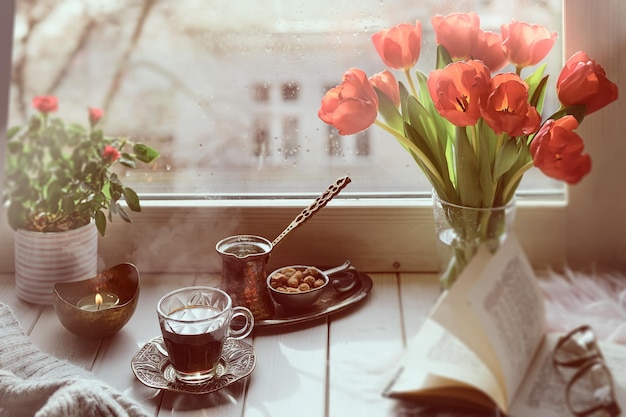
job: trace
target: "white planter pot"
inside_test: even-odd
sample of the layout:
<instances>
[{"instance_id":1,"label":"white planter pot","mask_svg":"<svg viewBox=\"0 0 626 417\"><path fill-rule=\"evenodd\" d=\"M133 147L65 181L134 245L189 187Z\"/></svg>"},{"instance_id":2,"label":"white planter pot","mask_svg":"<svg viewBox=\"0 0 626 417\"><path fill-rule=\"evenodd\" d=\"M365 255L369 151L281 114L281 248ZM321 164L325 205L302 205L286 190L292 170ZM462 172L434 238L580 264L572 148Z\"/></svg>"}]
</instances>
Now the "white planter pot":
<instances>
[{"instance_id":1,"label":"white planter pot","mask_svg":"<svg viewBox=\"0 0 626 417\"><path fill-rule=\"evenodd\" d=\"M16 290L18 297L28 302L45 305L51 305L53 301L53 285L58 282L76 281L94 277L97 273L98 233L94 221L87 225L76 229L64 232L51 232L45 233L22 230L16 231L14 240L15 254L15 276Z\"/></svg>"}]
</instances>

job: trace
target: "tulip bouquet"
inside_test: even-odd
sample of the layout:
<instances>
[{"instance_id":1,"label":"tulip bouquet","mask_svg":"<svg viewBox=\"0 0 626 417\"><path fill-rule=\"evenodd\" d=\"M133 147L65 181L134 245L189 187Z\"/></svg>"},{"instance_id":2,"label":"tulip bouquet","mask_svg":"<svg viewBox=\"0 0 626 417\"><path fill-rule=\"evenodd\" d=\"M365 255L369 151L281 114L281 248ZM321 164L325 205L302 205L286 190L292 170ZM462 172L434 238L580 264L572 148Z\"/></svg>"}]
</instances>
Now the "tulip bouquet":
<instances>
[{"instance_id":1,"label":"tulip bouquet","mask_svg":"<svg viewBox=\"0 0 626 417\"><path fill-rule=\"evenodd\" d=\"M321 120L335 127L341 135L355 134L375 124L393 136L412 156L430 182L437 197L454 207L487 208L503 207L511 202L524 173L534 166L548 176L573 184L578 182L591 170L591 158L584 151L584 142L575 130L585 117L617 99L618 87L607 78L603 68L581 51L567 60L556 82L556 92L561 106L543 120L542 115L548 77L545 73L547 64L538 65L553 47L557 34L542 26L515 21L502 25L500 34L481 30L479 17L474 13L455 13L445 16L436 15L430 20L437 38L437 67L427 75L414 68L418 60L422 41L422 23L402 24L374 33L371 42L388 69L368 78L364 71L353 67L345 73L341 84L329 90L322 99L318 115ZM447 214L457 236L456 247L467 253L463 258L470 258L475 251L476 242L502 235L503 219L468 219L450 208ZM465 263L459 251L449 266L458 273ZM399 82L389 68L404 75L407 83ZM509 63L515 71L501 71Z\"/></svg>"},{"instance_id":2,"label":"tulip bouquet","mask_svg":"<svg viewBox=\"0 0 626 417\"><path fill-rule=\"evenodd\" d=\"M88 108L89 124L88 129L76 124L66 124L59 118L50 115L58 110L58 99L53 96L38 96L33 99L32 105L38 112L31 116L26 125L13 127L7 133L7 159L4 198L8 203L8 220L11 228L43 232L54 232L70 230L87 224L93 218L101 235L105 234L107 218L111 221L113 213L130 223L130 218L119 201L123 197L131 211L141 211L139 199L134 190L123 185L118 175L110 169L118 163L130 168L135 168L137 162L150 163L158 157L159 153L148 145L130 142L127 138L116 138L105 136L99 124L104 112L98 108ZM132 148L132 152L123 151L128 146Z\"/></svg>"}]
</instances>

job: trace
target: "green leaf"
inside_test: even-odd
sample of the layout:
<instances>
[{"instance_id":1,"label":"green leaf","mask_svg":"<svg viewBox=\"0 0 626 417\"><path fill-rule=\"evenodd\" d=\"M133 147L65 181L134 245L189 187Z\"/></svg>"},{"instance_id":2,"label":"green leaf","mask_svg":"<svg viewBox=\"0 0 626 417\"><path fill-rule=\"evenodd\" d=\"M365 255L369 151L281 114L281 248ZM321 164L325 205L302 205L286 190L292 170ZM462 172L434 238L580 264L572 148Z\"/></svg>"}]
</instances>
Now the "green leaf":
<instances>
[{"instance_id":1,"label":"green leaf","mask_svg":"<svg viewBox=\"0 0 626 417\"><path fill-rule=\"evenodd\" d=\"M27 209L20 203L12 201L7 209L7 213L8 223L12 229L16 230L23 227L26 222L26 217Z\"/></svg>"},{"instance_id":2,"label":"green leaf","mask_svg":"<svg viewBox=\"0 0 626 417\"><path fill-rule=\"evenodd\" d=\"M452 58L447 50L441 45L437 45L437 52L436 69L441 69L453 62Z\"/></svg>"},{"instance_id":3,"label":"green leaf","mask_svg":"<svg viewBox=\"0 0 626 417\"><path fill-rule=\"evenodd\" d=\"M542 111L546 93L546 89L548 77L543 75L548 64L545 63L541 65L531 74L524 80L529 85L529 103L536 108L539 113Z\"/></svg>"},{"instance_id":4,"label":"green leaf","mask_svg":"<svg viewBox=\"0 0 626 417\"><path fill-rule=\"evenodd\" d=\"M9 140L12 139L21 129L21 127L19 126L14 126L7 130L6 136L8 141Z\"/></svg>"},{"instance_id":5,"label":"green leaf","mask_svg":"<svg viewBox=\"0 0 626 417\"><path fill-rule=\"evenodd\" d=\"M151 147L142 143L138 143L133 146L133 150L136 155L137 159L145 163L149 163L157 159L160 155L158 151Z\"/></svg>"},{"instance_id":6,"label":"green leaf","mask_svg":"<svg viewBox=\"0 0 626 417\"><path fill-rule=\"evenodd\" d=\"M540 82L537 87L532 93L530 97L529 104L535 107L538 112L541 113L543 109L543 105L545 100L546 91L546 87L548 79L548 76L545 76Z\"/></svg>"},{"instance_id":7,"label":"green leaf","mask_svg":"<svg viewBox=\"0 0 626 417\"><path fill-rule=\"evenodd\" d=\"M62 197L61 206L63 211L67 213L71 213L73 210L74 212L75 204L73 196L74 195L65 195Z\"/></svg>"},{"instance_id":8,"label":"green leaf","mask_svg":"<svg viewBox=\"0 0 626 417\"><path fill-rule=\"evenodd\" d=\"M412 142L423 152L425 156L428 160L432 162L434 158L434 156L426 140L412 124L405 124L405 130L407 138ZM413 153L407 147L407 151Z\"/></svg>"},{"instance_id":9,"label":"green leaf","mask_svg":"<svg viewBox=\"0 0 626 417\"><path fill-rule=\"evenodd\" d=\"M103 132L101 129L97 129L97 130L92 131L90 135L91 140L95 142L99 142L103 140L104 136Z\"/></svg>"},{"instance_id":10,"label":"green leaf","mask_svg":"<svg viewBox=\"0 0 626 417\"><path fill-rule=\"evenodd\" d=\"M519 146L514 138L509 138L499 150L495 161L494 172L493 176L496 181L503 175L510 170L519 159Z\"/></svg>"},{"instance_id":11,"label":"green leaf","mask_svg":"<svg viewBox=\"0 0 626 417\"><path fill-rule=\"evenodd\" d=\"M60 184L56 181L52 181L47 188L47 203L50 208L55 212L57 212L60 204L63 193Z\"/></svg>"},{"instance_id":12,"label":"green leaf","mask_svg":"<svg viewBox=\"0 0 626 417\"><path fill-rule=\"evenodd\" d=\"M119 216L123 220L128 223L132 223L131 219L123 208L123 207L118 204L116 204L116 211Z\"/></svg>"},{"instance_id":13,"label":"green leaf","mask_svg":"<svg viewBox=\"0 0 626 417\"><path fill-rule=\"evenodd\" d=\"M67 131L72 134L82 135L86 133L86 129L82 126L78 124L72 123L67 126Z\"/></svg>"},{"instance_id":14,"label":"green leaf","mask_svg":"<svg viewBox=\"0 0 626 417\"><path fill-rule=\"evenodd\" d=\"M134 169L136 168L136 164L135 160L133 156L127 153L122 153L119 159L118 160L121 164L127 167Z\"/></svg>"},{"instance_id":15,"label":"green leaf","mask_svg":"<svg viewBox=\"0 0 626 417\"><path fill-rule=\"evenodd\" d=\"M381 115L387 124L393 129L399 132L402 132L403 126L403 120L401 115L396 107L390 99L381 91L375 87L373 87L378 97L379 103L378 111Z\"/></svg>"},{"instance_id":16,"label":"green leaf","mask_svg":"<svg viewBox=\"0 0 626 417\"><path fill-rule=\"evenodd\" d=\"M529 85L529 96L532 96L539 85L542 82L547 64L545 63L540 65L536 70L523 80Z\"/></svg>"},{"instance_id":17,"label":"green leaf","mask_svg":"<svg viewBox=\"0 0 626 417\"><path fill-rule=\"evenodd\" d=\"M480 175L477 157L467 135L466 127L456 127L456 152L455 159L457 170L457 178L458 184L457 189L459 194L460 200L457 204L473 207L480 207L482 194L479 184Z\"/></svg>"},{"instance_id":18,"label":"green leaf","mask_svg":"<svg viewBox=\"0 0 626 417\"><path fill-rule=\"evenodd\" d=\"M551 119L557 120L567 115L571 115L575 117L580 126L585 116L586 110L586 105L581 104L579 105L574 105L563 108L558 111L548 118Z\"/></svg>"},{"instance_id":19,"label":"green leaf","mask_svg":"<svg viewBox=\"0 0 626 417\"><path fill-rule=\"evenodd\" d=\"M98 164L94 161L89 161L86 165L83 172L86 174L91 174L95 173L98 169Z\"/></svg>"},{"instance_id":20,"label":"green leaf","mask_svg":"<svg viewBox=\"0 0 626 417\"><path fill-rule=\"evenodd\" d=\"M95 211L94 215L96 226L99 232L102 236L105 236L107 222L106 218L104 214L101 210L96 210L98 211Z\"/></svg>"},{"instance_id":21,"label":"green leaf","mask_svg":"<svg viewBox=\"0 0 626 417\"><path fill-rule=\"evenodd\" d=\"M123 192L124 198L128 206L132 211L139 212L141 211L140 202L138 195L136 194L134 190L129 187L124 187Z\"/></svg>"}]
</instances>

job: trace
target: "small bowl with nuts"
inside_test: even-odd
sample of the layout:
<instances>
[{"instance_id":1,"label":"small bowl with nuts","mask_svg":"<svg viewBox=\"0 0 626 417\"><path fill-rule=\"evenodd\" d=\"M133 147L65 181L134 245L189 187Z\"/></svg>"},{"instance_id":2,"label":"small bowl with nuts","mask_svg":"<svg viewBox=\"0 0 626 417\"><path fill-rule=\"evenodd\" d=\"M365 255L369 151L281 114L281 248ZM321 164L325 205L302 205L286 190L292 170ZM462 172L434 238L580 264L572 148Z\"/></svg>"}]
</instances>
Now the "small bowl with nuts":
<instances>
[{"instance_id":1,"label":"small bowl with nuts","mask_svg":"<svg viewBox=\"0 0 626 417\"><path fill-rule=\"evenodd\" d=\"M296 265L279 268L272 272L267 279L267 285L271 295L275 302L288 308L297 309L301 309L309 307L316 303L320 297L324 288L328 285L329 281L328 274L312 266Z\"/></svg>"}]
</instances>

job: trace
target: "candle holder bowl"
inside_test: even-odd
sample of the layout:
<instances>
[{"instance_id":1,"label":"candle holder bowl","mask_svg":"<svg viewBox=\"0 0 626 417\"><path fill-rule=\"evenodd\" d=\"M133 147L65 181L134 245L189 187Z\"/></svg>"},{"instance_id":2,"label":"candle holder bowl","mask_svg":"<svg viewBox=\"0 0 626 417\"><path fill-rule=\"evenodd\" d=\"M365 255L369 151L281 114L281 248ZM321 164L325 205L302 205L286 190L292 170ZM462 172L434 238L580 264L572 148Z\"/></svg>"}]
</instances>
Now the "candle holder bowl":
<instances>
[{"instance_id":1,"label":"candle holder bowl","mask_svg":"<svg viewBox=\"0 0 626 417\"><path fill-rule=\"evenodd\" d=\"M103 271L94 277L80 281L58 283L54 284L54 309L59 320L66 329L78 336L93 339L99 339L111 336L120 330L130 319L136 309L139 293L139 272L133 264L127 263L122 263ZM77 303L83 298L97 293L113 293L119 297L119 303L114 306L95 311L87 311L78 307Z\"/></svg>"}]
</instances>

